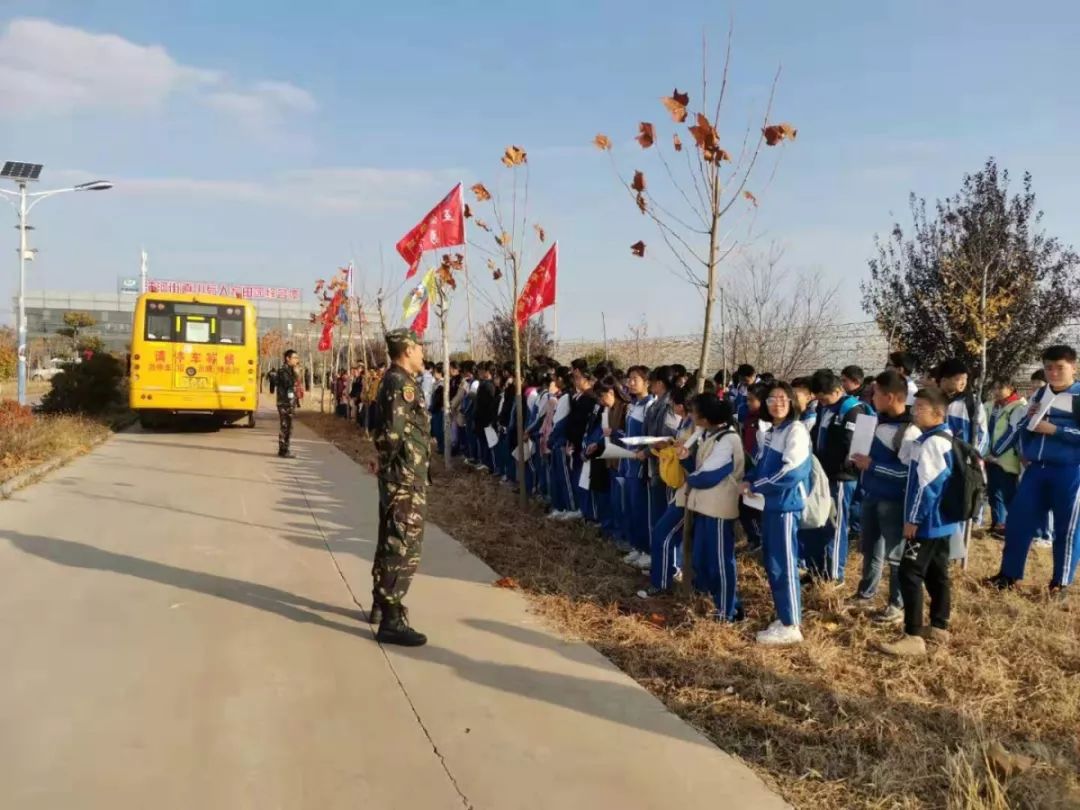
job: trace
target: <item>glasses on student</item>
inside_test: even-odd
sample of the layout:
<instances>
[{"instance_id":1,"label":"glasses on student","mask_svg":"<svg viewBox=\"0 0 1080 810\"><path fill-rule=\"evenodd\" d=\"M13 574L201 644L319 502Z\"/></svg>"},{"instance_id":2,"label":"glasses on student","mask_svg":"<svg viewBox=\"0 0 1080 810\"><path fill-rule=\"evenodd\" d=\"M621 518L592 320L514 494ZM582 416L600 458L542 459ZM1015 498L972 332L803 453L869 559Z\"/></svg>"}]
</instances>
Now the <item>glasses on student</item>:
<instances>
[{"instance_id":1,"label":"glasses on student","mask_svg":"<svg viewBox=\"0 0 1080 810\"><path fill-rule=\"evenodd\" d=\"M773 405L786 404L790 403L790 399L783 397L771 396L766 399L766 403L769 405Z\"/></svg>"}]
</instances>

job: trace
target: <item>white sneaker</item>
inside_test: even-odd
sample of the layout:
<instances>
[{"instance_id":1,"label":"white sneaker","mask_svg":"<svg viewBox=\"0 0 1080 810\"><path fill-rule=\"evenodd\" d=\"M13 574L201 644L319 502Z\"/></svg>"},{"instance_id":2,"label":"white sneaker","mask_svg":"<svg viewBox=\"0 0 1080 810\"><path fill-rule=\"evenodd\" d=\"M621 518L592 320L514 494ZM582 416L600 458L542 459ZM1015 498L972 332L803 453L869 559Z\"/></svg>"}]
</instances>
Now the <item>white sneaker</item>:
<instances>
[{"instance_id":1,"label":"white sneaker","mask_svg":"<svg viewBox=\"0 0 1080 810\"><path fill-rule=\"evenodd\" d=\"M576 520L582 519L583 516L581 510L575 510L573 511L565 512L560 519L565 521Z\"/></svg>"},{"instance_id":2,"label":"white sneaker","mask_svg":"<svg viewBox=\"0 0 1080 810\"><path fill-rule=\"evenodd\" d=\"M651 557L649 554L641 553L638 558L633 564L635 566L643 570L648 570L651 566Z\"/></svg>"},{"instance_id":3,"label":"white sneaker","mask_svg":"<svg viewBox=\"0 0 1080 810\"><path fill-rule=\"evenodd\" d=\"M629 565L636 565L642 554L640 551L634 550L623 557L623 562Z\"/></svg>"},{"instance_id":4,"label":"white sneaker","mask_svg":"<svg viewBox=\"0 0 1080 810\"><path fill-rule=\"evenodd\" d=\"M781 646L797 644L803 642L803 636L798 626L786 626L776 622L764 631L757 633L756 637L757 643L767 646Z\"/></svg>"},{"instance_id":5,"label":"white sneaker","mask_svg":"<svg viewBox=\"0 0 1080 810\"><path fill-rule=\"evenodd\" d=\"M550 512L547 516L548 519L557 520L561 520L566 513L565 511L561 510L557 510Z\"/></svg>"},{"instance_id":6,"label":"white sneaker","mask_svg":"<svg viewBox=\"0 0 1080 810\"><path fill-rule=\"evenodd\" d=\"M1037 548L1052 548L1053 544L1051 539L1047 538L1036 538L1033 542L1033 546Z\"/></svg>"}]
</instances>

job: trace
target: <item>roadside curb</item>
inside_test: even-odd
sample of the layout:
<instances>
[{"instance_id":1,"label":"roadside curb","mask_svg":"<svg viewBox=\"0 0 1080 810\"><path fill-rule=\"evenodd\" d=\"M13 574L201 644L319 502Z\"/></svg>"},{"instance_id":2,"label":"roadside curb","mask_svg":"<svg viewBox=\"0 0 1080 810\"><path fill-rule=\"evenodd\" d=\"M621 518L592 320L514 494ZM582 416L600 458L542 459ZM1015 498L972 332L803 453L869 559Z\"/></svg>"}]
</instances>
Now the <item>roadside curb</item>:
<instances>
[{"instance_id":1,"label":"roadside curb","mask_svg":"<svg viewBox=\"0 0 1080 810\"><path fill-rule=\"evenodd\" d=\"M110 430L107 434L95 440L85 449L70 451L47 461L30 470L17 475L0 485L0 500L10 499L16 492L34 483L49 473L67 464L74 459L89 453L110 439L117 431Z\"/></svg>"}]
</instances>

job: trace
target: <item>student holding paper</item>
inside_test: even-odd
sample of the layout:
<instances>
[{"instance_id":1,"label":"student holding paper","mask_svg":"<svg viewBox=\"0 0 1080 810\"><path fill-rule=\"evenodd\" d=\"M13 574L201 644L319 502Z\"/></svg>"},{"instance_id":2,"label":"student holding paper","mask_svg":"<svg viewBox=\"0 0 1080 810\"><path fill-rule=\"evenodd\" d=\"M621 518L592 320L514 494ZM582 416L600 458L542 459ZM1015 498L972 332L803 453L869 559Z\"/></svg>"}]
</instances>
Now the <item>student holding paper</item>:
<instances>
[{"instance_id":1,"label":"student holding paper","mask_svg":"<svg viewBox=\"0 0 1080 810\"><path fill-rule=\"evenodd\" d=\"M638 592L638 596L644 598L652 597L671 591L676 573L681 567L682 540L687 493L685 485L675 487L673 481L674 496L653 531L651 547L650 588ZM699 440L691 441L696 434L695 418L687 408L692 392L688 387L671 390L670 400L675 413L681 420L673 446L658 451L659 467L662 473L668 456L678 459L680 450L685 449L692 451Z\"/></svg>"},{"instance_id":2,"label":"student holding paper","mask_svg":"<svg viewBox=\"0 0 1080 810\"><path fill-rule=\"evenodd\" d=\"M1073 583L1080 558L1080 443L1080 409L1080 383L1076 382L1077 353L1071 346L1055 345L1044 350L1042 357L1048 385L1033 397L1020 438L1021 457L1027 465L1009 513L1001 571L987 583L1003 589L1011 587L1023 577L1027 556L1035 530L1046 512L1052 509L1054 521L1052 593L1061 594Z\"/></svg>"},{"instance_id":3,"label":"student holding paper","mask_svg":"<svg viewBox=\"0 0 1080 810\"><path fill-rule=\"evenodd\" d=\"M731 622L742 619L743 612L738 599L734 545L734 526L738 516L739 490L744 470L744 458L731 404L710 393L695 396L692 406L696 427L705 431L697 443L696 452L686 447L680 448L679 453L688 472L686 483L686 508L693 516L693 557L696 587L712 594L718 620Z\"/></svg>"},{"instance_id":4,"label":"student holding paper","mask_svg":"<svg viewBox=\"0 0 1080 810\"><path fill-rule=\"evenodd\" d=\"M791 387L784 382L775 382L768 389L765 401L772 424L771 430L764 434L759 461L755 468L753 482L744 482L741 489L744 494L757 493L765 496L762 529L763 560L778 617L767 629L757 634L757 642L764 645L787 645L801 642L801 596L798 569L798 523L805 505L804 494L808 488L812 466L810 433L799 420L798 405Z\"/></svg>"},{"instance_id":5,"label":"student holding paper","mask_svg":"<svg viewBox=\"0 0 1080 810\"><path fill-rule=\"evenodd\" d=\"M638 450L635 459L624 460L621 470L625 488L624 533L634 550L623 559L629 564L639 566L649 561L650 537L648 517L646 465L648 449ZM652 399L648 392L648 368L641 366L633 366L628 371L627 387L631 398L626 420L626 437L645 436L645 418Z\"/></svg>"},{"instance_id":6,"label":"student holding paper","mask_svg":"<svg viewBox=\"0 0 1080 810\"><path fill-rule=\"evenodd\" d=\"M873 620L882 623L898 623L903 620L903 599L900 591L899 570L903 545L904 502L913 442L920 434L907 407L907 387L905 378L896 370L886 370L874 380L873 405L878 414L877 421L868 453L852 455L852 462L861 474L860 482L864 492L861 541L863 557L862 575L855 597L856 602L868 603L875 599L884 567L890 567L888 607Z\"/></svg>"},{"instance_id":7,"label":"student holding paper","mask_svg":"<svg viewBox=\"0 0 1080 810\"><path fill-rule=\"evenodd\" d=\"M569 391L571 387L570 368L560 367L556 372L556 384L558 391L550 429L546 444L550 477L549 488L552 510L547 517L554 519L563 519L576 512L575 483L571 477L571 464L566 452L567 444L566 428L571 409L571 403Z\"/></svg>"},{"instance_id":8,"label":"student holding paper","mask_svg":"<svg viewBox=\"0 0 1080 810\"><path fill-rule=\"evenodd\" d=\"M574 368L571 373L571 379L575 390L571 397L570 412L566 425L567 453L571 461L571 480L575 488L574 494L578 509L564 517L569 520L580 518L594 520L591 498L589 490L581 486L582 472L585 462L583 454L587 425L595 405L591 390L594 380L590 371Z\"/></svg>"}]
</instances>

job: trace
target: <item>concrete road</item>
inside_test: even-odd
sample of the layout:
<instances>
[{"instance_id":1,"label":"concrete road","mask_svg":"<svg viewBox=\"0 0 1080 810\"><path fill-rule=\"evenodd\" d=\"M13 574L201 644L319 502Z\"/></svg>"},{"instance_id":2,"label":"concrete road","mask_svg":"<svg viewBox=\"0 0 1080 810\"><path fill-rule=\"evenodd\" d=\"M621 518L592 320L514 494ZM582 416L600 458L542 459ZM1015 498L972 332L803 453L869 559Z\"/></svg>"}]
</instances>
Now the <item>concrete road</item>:
<instances>
[{"instance_id":1,"label":"concrete road","mask_svg":"<svg viewBox=\"0 0 1080 810\"><path fill-rule=\"evenodd\" d=\"M300 429L295 462L276 459L269 418L258 428L207 433L125 433L0 506L0 807L21 810L251 809L502 810L549 808L784 808L747 767L717 749L589 647L561 640L531 616L521 595L491 587L495 573L436 528L429 525L422 568L410 601L414 622L431 636L430 646L414 651L379 648L362 618L370 590L370 563L376 530L374 481L345 456Z\"/></svg>"}]
</instances>

